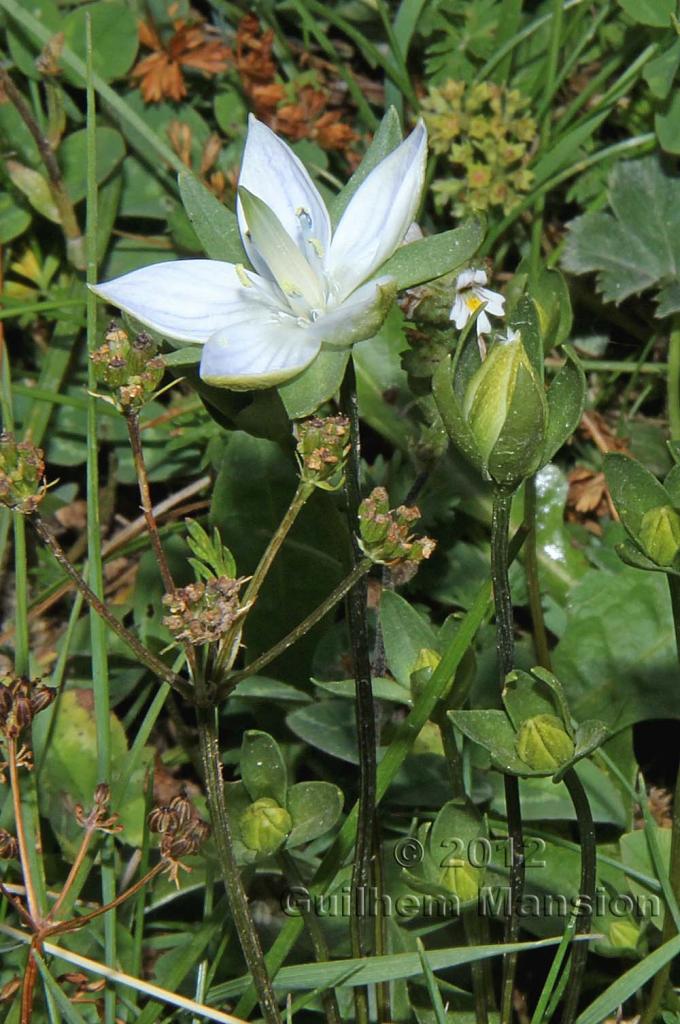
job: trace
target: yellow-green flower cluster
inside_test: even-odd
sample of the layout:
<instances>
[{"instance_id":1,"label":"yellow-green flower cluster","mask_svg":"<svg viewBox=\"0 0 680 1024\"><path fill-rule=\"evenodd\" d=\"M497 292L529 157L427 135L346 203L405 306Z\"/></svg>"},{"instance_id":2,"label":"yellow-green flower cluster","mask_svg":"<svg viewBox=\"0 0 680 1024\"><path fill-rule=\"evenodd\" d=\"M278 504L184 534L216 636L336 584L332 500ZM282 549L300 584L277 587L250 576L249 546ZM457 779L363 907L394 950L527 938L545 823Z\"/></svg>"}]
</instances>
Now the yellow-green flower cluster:
<instances>
[{"instance_id":1,"label":"yellow-green flower cluster","mask_svg":"<svg viewBox=\"0 0 680 1024\"><path fill-rule=\"evenodd\" d=\"M516 90L485 81L469 88L464 82L449 80L440 86L431 88L422 102L423 116L428 129L430 145L435 153L445 156L451 167L450 172L433 182L435 203L440 210L449 206L456 217L499 206L505 215L514 207L531 186L533 175L528 166L533 154L533 143L537 136L536 122L527 111L529 100Z\"/></svg>"}]
</instances>

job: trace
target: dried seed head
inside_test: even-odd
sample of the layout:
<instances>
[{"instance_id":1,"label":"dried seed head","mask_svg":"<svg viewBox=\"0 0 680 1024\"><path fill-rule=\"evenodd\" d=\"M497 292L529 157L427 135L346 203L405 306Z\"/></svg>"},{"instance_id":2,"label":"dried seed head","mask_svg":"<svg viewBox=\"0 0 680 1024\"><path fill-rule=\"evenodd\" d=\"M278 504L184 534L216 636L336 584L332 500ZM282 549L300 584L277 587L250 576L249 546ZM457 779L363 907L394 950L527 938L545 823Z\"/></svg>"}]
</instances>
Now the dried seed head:
<instances>
[{"instance_id":1,"label":"dried seed head","mask_svg":"<svg viewBox=\"0 0 680 1024\"><path fill-rule=\"evenodd\" d=\"M191 804L184 794L180 794L172 798L169 806L175 816L177 823L177 829L182 828L188 824L192 819L193 809Z\"/></svg>"},{"instance_id":2,"label":"dried seed head","mask_svg":"<svg viewBox=\"0 0 680 1024\"><path fill-rule=\"evenodd\" d=\"M166 366L162 357L157 355L156 343L146 332L138 333L131 342L127 333L112 322L109 326L104 345L90 355L98 385L103 385L113 392L113 401L122 413L138 411L152 397L162 378Z\"/></svg>"},{"instance_id":3,"label":"dried seed head","mask_svg":"<svg viewBox=\"0 0 680 1024\"><path fill-rule=\"evenodd\" d=\"M224 575L204 582L190 584L167 595L163 599L171 614L165 617L163 622L177 640L194 645L199 645L219 640L248 610L239 604L239 591L247 578L232 579Z\"/></svg>"},{"instance_id":4,"label":"dried seed head","mask_svg":"<svg viewBox=\"0 0 680 1024\"><path fill-rule=\"evenodd\" d=\"M45 467L43 451L29 441L17 442L12 434L4 432L0 436L0 503L18 512L29 514L34 512L44 497L47 487L44 476Z\"/></svg>"},{"instance_id":5,"label":"dried seed head","mask_svg":"<svg viewBox=\"0 0 680 1024\"><path fill-rule=\"evenodd\" d=\"M414 507L399 506L396 510L390 510L388 492L382 487L377 487L362 501L359 509L360 545L365 554L375 562L388 565L392 568L400 567L402 577L405 571L412 576L422 560L430 557L437 543L429 537L415 538L410 532L412 526L421 517L418 508Z\"/></svg>"},{"instance_id":6,"label":"dried seed head","mask_svg":"<svg viewBox=\"0 0 680 1024\"><path fill-rule=\"evenodd\" d=\"M301 480L327 490L335 490L343 484L346 459L350 449L350 429L349 420L342 416L321 418L313 417L296 425L297 443L297 455L300 468Z\"/></svg>"},{"instance_id":7,"label":"dried seed head","mask_svg":"<svg viewBox=\"0 0 680 1024\"><path fill-rule=\"evenodd\" d=\"M0 827L0 859L4 860L17 859L19 854L19 849L17 839L6 830Z\"/></svg>"},{"instance_id":8,"label":"dried seed head","mask_svg":"<svg viewBox=\"0 0 680 1024\"><path fill-rule=\"evenodd\" d=\"M9 738L16 739L31 723L35 716L51 704L56 696L55 689L41 685L39 679L30 680L25 677L11 676L0 682L0 730Z\"/></svg>"}]
</instances>

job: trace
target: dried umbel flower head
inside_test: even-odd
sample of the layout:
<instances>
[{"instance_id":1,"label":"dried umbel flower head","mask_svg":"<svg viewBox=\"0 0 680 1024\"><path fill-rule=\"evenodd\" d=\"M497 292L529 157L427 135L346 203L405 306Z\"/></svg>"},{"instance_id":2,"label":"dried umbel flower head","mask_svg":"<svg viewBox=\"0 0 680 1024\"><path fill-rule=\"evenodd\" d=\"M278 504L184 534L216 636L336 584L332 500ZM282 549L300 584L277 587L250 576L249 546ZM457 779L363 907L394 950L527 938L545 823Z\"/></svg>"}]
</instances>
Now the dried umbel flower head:
<instances>
[{"instance_id":1,"label":"dried umbel flower head","mask_svg":"<svg viewBox=\"0 0 680 1024\"><path fill-rule=\"evenodd\" d=\"M113 392L113 403L124 413L137 411L152 398L163 376L165 365L163 358L157 354L157 347L151 336L144 332L139 333L131 340L127 333L113 322L109 325L104 344L91 355L96 380Z\"/></svg>"},{"instance_id":2,"label":"dried umbel flower head","mask_svg":"<svg viewBox=\"0 0 680 1024\"><path fill-rule=\"evenodd\" d=\"M178 874L181 869L190 871L189 867L181 863L180 858L196 854L210 834L210 826L196 815L190 801L183 795L178 795L171 800L170 804L156 807L149 813L148 822L150 831L161 834L160 849L161 858L166 862L169 876L179 887Z\"/></svg>"},{"instance_id":3,"label":"dried umbel flower head","mask_svg":"<svg viewBox=\"0 0 680 1024\"><path fill-rule=\"evenodd\" d=\"M29 727L34 717L49 706L56 697L57 690L40 684L39 678L32 681L25 677L10 676L0 682L0 730L8 739L17 739L23 731Z\"/></svg>"},{"instance_id":4,"label":"dried umbel flower head","mask_svg":"<svg viewBox=\"0 0 680 1024\"><path fill-rule=\"evenodd\" d=\"M29 515L34 512L45 495L47 488L44 475L45 467L43 450L28 441L17 442L13 434L4 431L0 436L0 503L13 510Z\"/></svg>"},{"instance_id":5,"label":"dried umbel flower head","mask_svg":"<svg viewBox=\"0 0 680 1024\"><path fill-rule=\"evenodd\" d=\"M327 490L335 490L342 486L346 459L350 449L350 429L349 420L343 415L323 418L313 417L298 424L296 428L297 440L297 456L302 481Z\"/></svg>"},{"instance_id":6,"label":"dried umbel flower head","mask_svg":"<svg viewBox=\"0 0 680 1024\"><path fill-rule=\"evenodd\" d=\"M74 813L76 820L81 827L109 834L115 834L123 830L123 825L119 823L119 817L117 813L109 814L110 788L107 783L99 783L95 789L93 797L93 805L90 811L86 814L81 804L76 804Z\"/></svg>"},{"instance_id":7,"label":"dried umbel flower head","mask_svg":"<svg viewBox=\"0 0 680 1024\"><path fill-rule=\"evenodd\" d=\"M6 830L0 827L0 860L9 860L18 858L19 850L17 839Z\"/></svg>"},{"instance_id":8,"label":"dried umbel flower head","mask_svg":"<svg viewBox=\"0 0 680 1024\"><path fill-rule=\"evenodd\" d=\"M429 537L416 538L411 533L412 526L420 517L420 510L416 507L399 506L396 510L390 510L388 493L384 487L376 487L359 507L360 544L363 551L372 561L407 570L407 574L413 575L421 561L430 557L437 543Z\"/></svg>"},{"instance_id":9,"label":"dried umbel flower head","mask_svg":"<svg viewBox=\"0 0 680 1024\"><path fill-rule=\"evenodd\" d=\"M224 575L204 582L193 583L164 596L163 601L172 613L163 619L164 624L178 641L199 645L220 640L248 610L239 604L239 591L247 577L232 579Z\"/></svg>"}]
</instances>

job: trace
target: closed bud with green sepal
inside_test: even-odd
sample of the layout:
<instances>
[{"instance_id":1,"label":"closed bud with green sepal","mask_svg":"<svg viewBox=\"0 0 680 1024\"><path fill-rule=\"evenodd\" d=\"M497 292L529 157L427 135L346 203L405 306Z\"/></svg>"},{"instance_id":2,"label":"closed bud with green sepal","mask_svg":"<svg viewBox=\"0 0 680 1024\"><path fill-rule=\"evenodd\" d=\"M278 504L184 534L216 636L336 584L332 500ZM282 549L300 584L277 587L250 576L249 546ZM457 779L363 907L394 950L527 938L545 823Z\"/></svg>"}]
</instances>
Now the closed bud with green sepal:
<instances>
[{"instance_id":1,"label":"closed bud with green sepal","mask_svg":"<svg viewBox=\"0 0 680 1024\"><path fill-rule=\"evenodd\" d=\"M541 771L558 769L572 758L574 753L574 742L565 730L559 718L553 715L543 714L528 718L520 727L517 735L516 746L519 757L532 769Z\"/></svg>"},{"instance_id":2,"label":"closed bud with green sepal","mask_svg":"<svg viewBox=\"0 0 680 1024\"><path fill-rule=\"evenodd\" d=\"M251 850L264 855L271 854L281 847L292 830L292 819L287 810L279 805L275 799L268 797L263 797L250 804L243 813L240 823L240 832L243 843Z\"/></svg>"}]
</instances>

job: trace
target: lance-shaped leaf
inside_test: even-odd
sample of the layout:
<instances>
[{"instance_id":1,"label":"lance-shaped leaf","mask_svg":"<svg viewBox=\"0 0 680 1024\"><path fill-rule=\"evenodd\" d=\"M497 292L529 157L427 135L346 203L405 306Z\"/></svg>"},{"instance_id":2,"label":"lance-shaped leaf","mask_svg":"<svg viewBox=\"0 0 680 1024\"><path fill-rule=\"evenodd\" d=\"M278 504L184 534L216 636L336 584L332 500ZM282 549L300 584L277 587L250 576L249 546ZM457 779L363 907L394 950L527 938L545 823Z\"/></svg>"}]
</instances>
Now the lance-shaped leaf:
<instances>
[{"instance_id":1,"label":"lance-shaped leaf","mask_svg":"<svg viewBox=\"0 0 680 1024\"><path fill-rule=\"evenodd\" d=\"M555 376L547 392L548 412L542 461L545 464L551 461L557 452L574 432L580 422L585 402L586 382L581 363L571 348L565 346L566 361Z\"/></svg>"},{"instance_id":2,"label":"lance-shaped leaf","mask_svg":"<svg viewBox=\"0 0 680 1024\"><path fill-rule=\"evenodd\" d=\"M605 459L605 469L608 487L616 509L625 528L634 540L638 538L643 518L648 511L670 504L669 495L666 489L656 477L636 460L620 453L608 453Z\"/></svg>"}]
</instances>

